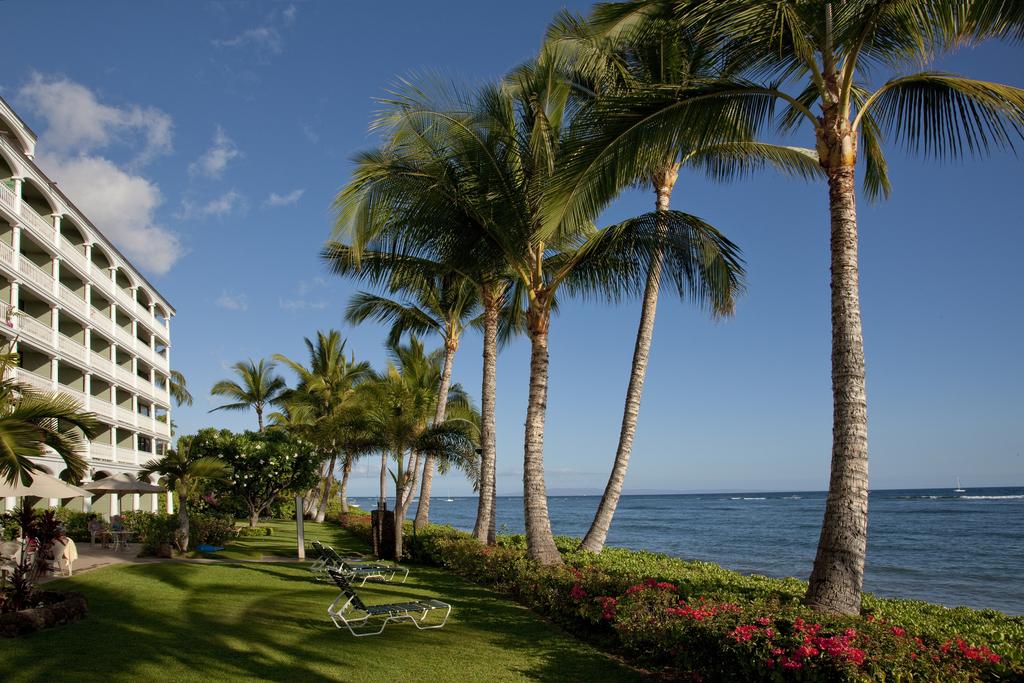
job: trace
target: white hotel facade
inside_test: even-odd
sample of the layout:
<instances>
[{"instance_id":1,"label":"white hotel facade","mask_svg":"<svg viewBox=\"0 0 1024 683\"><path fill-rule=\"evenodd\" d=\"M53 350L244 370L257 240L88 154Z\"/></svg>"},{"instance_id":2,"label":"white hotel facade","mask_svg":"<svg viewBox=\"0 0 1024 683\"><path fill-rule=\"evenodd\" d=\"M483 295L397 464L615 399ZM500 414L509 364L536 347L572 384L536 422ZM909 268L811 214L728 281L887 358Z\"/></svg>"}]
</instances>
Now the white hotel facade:
<instances>
[{"instance_id":1,"label":"white hotel facade","mask_svg":"<svg viewBox=\"0 0 1024 683\"><path fill-rule=\"evenodd\" d=\"M21 363L15 371L17 380L46 392L61 392L72 396L102 421L102 432L88 445L86 482L119 473L136 474L143 463L164 453L170 441L171 405L169 391L170 319L176 311L137 270L33 162L36 136L0 97L0 345L13 344ZM122 508L156 510L159 497L133 494L121 498L105 496L83 504L107 515ZM46 471L57 476L66 468L62 460L52 454L37 459ZM15 500L0 500L8 510Z\"/></svg>"}]
</instances>

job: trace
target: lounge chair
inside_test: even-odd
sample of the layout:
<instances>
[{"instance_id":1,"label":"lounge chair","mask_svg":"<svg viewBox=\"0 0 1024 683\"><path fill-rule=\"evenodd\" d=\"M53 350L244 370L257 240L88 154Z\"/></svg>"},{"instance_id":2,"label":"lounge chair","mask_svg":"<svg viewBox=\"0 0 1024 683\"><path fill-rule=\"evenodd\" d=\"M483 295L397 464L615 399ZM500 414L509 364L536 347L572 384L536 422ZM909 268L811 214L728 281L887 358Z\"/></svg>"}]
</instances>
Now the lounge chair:
<instances>
[{"instance_id":1,"label":"lounge chair","mask_svg":"<svg viewBox=\"0 0 1024 683\"><path fill-rule=\"evenodd\" d=\"M443 628L453 608L450 604L437 600L428 600L376 605L367 605L362 601L345 575L332 569L328 569L328 573L341 591L327 609L328 614L338 629L346 627L353 636L359 637L380 634L391 621L410 621L420 630ZM439 623L425 625L430 614L443 610L444 614ZM372 630L378 623L380 628Z\"/></svg>"},{"instance_id":2,"label":"lounge chair","mask_svg":"<svg viewBox=\"0 0 1024 683\"><path fill-rule=\"evenodd\" d=\"M324 563L319 569L310 567L318 580L328 580L327 572L331 569L344 574L352 581L361 579L360 586L364 585L368 579L377 579L387 582L392 581L399 572L403 574L402 584L406 582L409 574L409 569L398 565L377 563L369 563L361 562L361 558L343 557L329 545L321 544L324 555Z\"/></svg>"}]
</instances>

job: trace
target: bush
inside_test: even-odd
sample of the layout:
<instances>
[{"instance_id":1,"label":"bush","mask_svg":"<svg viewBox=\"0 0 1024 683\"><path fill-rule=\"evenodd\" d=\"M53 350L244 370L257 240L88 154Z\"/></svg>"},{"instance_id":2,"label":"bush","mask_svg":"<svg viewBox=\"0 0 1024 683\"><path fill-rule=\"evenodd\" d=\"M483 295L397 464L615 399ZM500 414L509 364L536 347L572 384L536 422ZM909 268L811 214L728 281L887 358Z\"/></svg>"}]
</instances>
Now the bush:
<instances>
[{"instance_id":1,"label":"bush","mask_svg":"<svg viewBox=\"0 0 1024 683\"><path fill-rule=\"evenodd\" d=\"M20 525L17 510L9 512L0 515L0 541L9 541L17 538L20 531Z\"/></svg>"},{"instance_id":2,"label":"bush","mask_svg":"<svg viewBox=\"0 0 1024 683\"><path fill-rule=\"evenodd\" d=\"M177 546L178 528L178 520L177 515L162 513L133 512L125 513L122 517L125 528L134 532L137 539L142 546L142 555L156 555L161 547L166 545Z\"/></svg>"},{"instance_id":3,"label":"bush","mask_svg":"<svg viewBox=\"0 0 1024 683\"><path fill-rule=\"evenodd\" d=\"M209 514L197 513L189 515L190 537L190 545L194 547L200 544L206 544L218 546L223 544L227 540L235 536L234 518Z\"/></svg>"},{"instance_id":4,"label":"bush","mask_svg":"<svg viewBox=\"0 0 1024 683\"><path fill-rule=\"evenodd\" d=\"M89 542L91 539L88 529L88 523L92 513L76 512L65 507L61 507L56 509L55 513L57 518L70 538L79 543Z\"/></svg>"},{"instance_id":5,"label":"bush","mask_svg":"<svg viewBox=\"0 0 1024 683\"><path fill-rule=\"evenodd\" d=\"M240 527L235 527L234 532L240 537L273 536L273 528L268 526L259 526L253 527L244 526Z\"/></svg>"},{"instance_id":6,"label":"bush","mask_svg":"<svg viewBox=\"0 0 1024 683\"><path fill-rule=\"evenodd\" d=\"M1024 680L1024 617L1009 617L993 610L950 609L917 601L879 599L866 594L863 617L845 617L817 614L800 603L807 584L798 580L741 575L707 562L689 562L659 554L608 548L599 554L577 552L577 539L556 538L566 565L547 569L527 559L523 536L503 536L495 547L481 546L471 535L445 526L427 525L407 547L411 560L439 566L508 594L574 632L619 651L637 664L665 669L668 677L698 680L959 681ZM367 541L370 537L369 516L350 513L340 521L351 532Z\"/></svg>"}]
</instances>

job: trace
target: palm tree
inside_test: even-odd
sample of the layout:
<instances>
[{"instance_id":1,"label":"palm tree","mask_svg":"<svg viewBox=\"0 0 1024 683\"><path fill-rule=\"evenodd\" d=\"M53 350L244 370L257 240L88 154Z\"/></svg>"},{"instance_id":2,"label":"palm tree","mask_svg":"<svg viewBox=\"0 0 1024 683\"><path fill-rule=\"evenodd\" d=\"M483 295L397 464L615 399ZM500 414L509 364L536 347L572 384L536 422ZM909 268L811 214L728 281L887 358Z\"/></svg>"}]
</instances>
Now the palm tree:
<instances>
[{"instance_id":1,"label":"palm tree","mask_svg":"<svg viewBox=\"0 0 1024 683\"><path fill-rule=\"evenodd\" d=\"M478 310L477 288L469 280L455 273L444 273L439 263L435 273L417 272L414 277L401 280L401 270L393 270L391 280L391 292L404 294L415 302L401 301L359 291L350 301L346 315L349 321L357 324L372 319L382 323L390 323L389 344L396 346L404 334L437 334L443 341L444 356L433 423L440 424L445 420L446 410L454 359L464 328ZM435 467L435 456L427 455L424 461L415 525L418 530L428 524L433 471Z\"/></svg>"},{"instance_id":2,"label":"palm tree","mask_svg":"<svg viewBox=\"0 0 1024 683\"><path fill-rule=\"evenodd\" d=\"M227 480L231 475L231 468L222 461L214 457L191 457L190 452L193 437L179 437L177 448L168 450L167 454L161 458L152 460L144 464L138 476L140 481L148 481L152 474L160 475L160 484L175 492L178 507L180 551L188 551L190 529L188 511L188 501L196 495L204 482Z\"/></svg>"},{"instance_id":3,"label":"palm tree","mask_svg":"<svg viewBox=\"0 0 1024 683\"><path fill-rule=\"evenodd\" d=\"M719 66L710 52L689 40L670 16L649 16L650 29L638 40L628 43L614 43L566 11L561 13L548 31L548 41L553 58L558 60L584 108L592 109L604 93L628 93L633 89L655 86L683 88L719 79ZM655 212L669 211L671 195L681 170L687 168L704 173L712 180L729 181L769 162L783 171L810 178L821 172L814 151L750 141L749 132L729 118L720 119L721 130L710 141L668 146L639 177L610 178L610 190L641 182L649 182L655 196ZM579 548L596 553L602 550L620 497L631 454L654 330L662 267L662 254L654 253L647 274L618 444L609 479L592 523ZM584 123L590 111L576 117L581 146L589 144L594 131ZM554 203L571 203L574 199L570 193L553 197ZM599 127L604 121L598 117L590 121ZM728 315L728 310L714 310L714 315ZM660 223L658 230L663 234L669 226Z\"/></svg>"},{"instance_id":4,"label":"palm tree","mask_svg":"<svg viewBox=\"0 0 1024 683\"><path fill-rule=\"evenodd\" d=\"M466 249L465 242L449 235L450 226L405 224L396 240L404 249L427 246L458 270L481 254L500 254L504 262L501 272L511 273L516 291L526 303L525 321L531 342L530 382L524 442L524 507L529 557L545 565L562 563L549 525L543 464L543 446L548 380L548 336L555 295L561 288L574 295L598 293L610 299L638 293L656 249L664 256L664 276L699 301L718 310L729 310L742 273L737 249L714 228L674 212L648 215L600 230L593 227L591 212L566 212L564 221L547 222L546 189L565 161L563 143L570 136L571 106L570 88L556 76L555 60L542 60L520 67L504 84L486 86L474 95L440 106L415 90L394 101L385 119L397 140L428 140L436 154L452 165L461 187L478 188L461 196L475 216L476 241L488 248ZM664 221L668 230L656 229Z\"/></svg>"},{"instance_id":5,"label":"palm tree","mask_svg":"<svg viewBox=\"0 0 1024 683\"><path fill-rule=\"evenodd\" d=\"M313 442L330 457L324 478L320 501L314 520L321 523L325 518L338 455L342 453L341 447L347 425L344 413L353 401L356 385L370 374L370 365L364 362L356 363L354 356L350 358L345 356L345 342L337 330L330 330L326 333L318 331L316 341L304 339L309 359L307 367L281 354L275 354L274 359L285 364L297 374L299 381L297 388L284 394L282 400L291 405L306 405L309 409L307 413L311 420Z\"/></svg>"},{"instance_id":6,"label":"palm tree","mask_svg":"<svg viewBox=\"0 0 1024 683\"><path fill-rule=\"evenodd\" d=\"M88 441L99 433L100 423L92 413L84 412L79 404L68 395L42 393L9 377L9 372L18 365L18 354L4 351L0 355L0 476L10 484L18 480L27 485L33 481L32 473L40 470L30 458L39 457L51 448L64 462L72 480L79 481L85 472L86 464L83 455Z\"/></svg>"},{"instance_id":7,"label":"palm tree","mask_svg":"<svg viewBox=\"0 0 1024 683\"><path fill-rule=\"evenodd\" d=\"M221 410L247 410L251 408L256 412L259 432L264 431L264 421L263 416L265 408L279 399L287 387L283 379L274 373L275 364L261 359L257 363L251 360L239 362L232 366L232 370L238 375L240 382L229 380L218 381L211 389L211 395L229 397L233 402L214 408L210 412Z\"/></svg>"},{"instance_id":8,"label":"palm tree","mask_svg":"<svg viewBox=\"0 0 1024 683\"><path fill-rule=\"evenodd\" d=\"M187 388L187 384L185 376L179 371L175 370L171 370L169 374L169 391L171 396L175 401L178 406L186 405L190 406L193 405L193 397Z\"/></svg>"},{"instance_id":9,"label":"palm tree","mask_svg":"<svg viewBox=\"0 0 1024 683\"><path fill-rule=\"evenodd\" d=\"M1007 3L958 2L954 0L807 2L799 0L733 0L726 2L688 0L671 3L679 29L700 40L708 40L730 77L717 83L683 88L650 87L606 99L599 109L609 125L573 163L627 175L638 173L659 150L682 134L696 140L713 137L716 120L733 115L755 126L768 121L777 102L784 107L777 121L784 132L805 126L813 132L820 164L827 179L830 213L832 341L833 437L829 492L806 601L819 610L849 614L859 612L867 541L868 467L867 406L859 294L855 173L858 157L863 156L864 190L870 199L888 196L890 186L882 144L887 138L901 141L909 150L939 159L986 152L993 146L1011 146L1024 129L1024 89L935 71L912 72L946 50L994 36L1020 37L1020 14ZM650 30L649 16L665 4L659 0L601 6L593 21L597 29L617 40L633 40ZM870 68L884 67L895 75L872 89L868 80ZM596 185L582 192L600 192Z\"/></svg>"},{"instance_id":10,"label":"palm tree","mask_svg":"<svg viewBox=\"0 0 1024 683\"><path fill-rule=\"evenodd\" d=\"M393 360L386 371L362 385L361 389L367 403L367 426L383 455L389 455L396 461L392 477L395 483L395 536L396 558L402 555L403 521L415 487L419 458L432 456L447 466L454 464L472 473L476 468L475 442L473 438L473 419L452 416L454 412L473 413L467 398L458 385L450 387L446 419L439 423L430 421L436 413L444 350L426 354L420 341L413 335L408 345L391 345L390 350ZM382 500L384 495L382 474Z\"/></svg>"},{"instance_id":11,"label":"palm tree","mask_svg":"<svg viewBox=\"0 0 1024 683\"><path fill-rule=\"evenodd\" d=\"M477 209L486 205L486 188L460 181L456 159L445 158L432 139L414 136L390 141L385 148L358 155L352 181L338 195L335 204L338 215L334 238L325 245L322 256L337 275L356 275L365 281L401 290L418 281L424 283L441 274L463 278L475 287L482 312L479 318L483 333L482 360L479 503L473 535L482 542L496 544L495 498L496 494L496 366L499 345L519 329L518 308L508 308L511 278L504 268L504 256L493 244L481 239L484 223L489 219ZM429 234L442 225L449 249L473 256L449 271L425 241L417 255L403 248L405 233ZM388 211L372 210L374 206L388 206Z\"/></svg>"}]
</instances>

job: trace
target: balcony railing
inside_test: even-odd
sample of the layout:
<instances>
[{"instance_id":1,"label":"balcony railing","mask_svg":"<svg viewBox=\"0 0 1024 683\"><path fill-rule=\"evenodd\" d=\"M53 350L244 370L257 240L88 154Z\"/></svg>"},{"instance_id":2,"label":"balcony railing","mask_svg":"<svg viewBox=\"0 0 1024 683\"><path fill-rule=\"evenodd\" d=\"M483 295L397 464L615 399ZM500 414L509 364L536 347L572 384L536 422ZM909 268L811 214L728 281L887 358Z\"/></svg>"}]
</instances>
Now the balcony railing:
<instances>
[{"instance_id":1,"label":"balcony railing","mask_svg":"<svg viewBox=\"0 0 1024 683\"><path fill-rule=\"evenodd\" d=\"M100 416L110 419L114 419L114 406L100 397L93 396L90 405L90 410Z\"/></svg>"},{"instance_id":2,"label":"balcony railing","mask_svg":"<svg viewBox=\"0 0 1024 683\"><path fill-rule=\"evenodd\" d=\"M19 329L30 337L49 346L53 346L53 331L52 327L48 326L23 313L18 319L18 323Z\"/></svg>"},{"instance_id":3,"label":"balcony railing","mask_svg":"<svg viewBox=\"0 0 1024 683\"><path fill-rule=\"evenodd\" d=\"M118 420L134 426L136 423L136 414L134 411L118 406L116 409L116 417Z\"/></svg>"},{"instance_id":4,"label":"balcony railing","mask_svg":"<svg viewBox=\"0 0 1024 683\"><path fill-rule=\"evenodd\" d=\"M57 387L57 389L60 393L65 394L77 401L80 405L84 407L87 401L87 395L82 391L62 384Z\"/></svg>"},{"instance_id":5,"label":"balcony railing","mask_svg":"<svg viewBox=\"0 0 1024 683\"><path fill-rule=\"evenodd\" d=\"M163 436L170 437L170 425L166 422L157 419L154 420L155 429L156 433Z\"/></svg>"},{"instance_id":6,"label":"balcony railing","mask_svg":"<svg viewBox=\"0 0 1024 683\"><path fill-rule=\"evenodd\" d=\"M134 373L119 366L115 368L117 380L128 387L134 388L136 383L135 380L136 376Z\"/></svg>"},{"instance_id":7,"label":"balcony railing","mask_svg":"<svg viewBox=\"0 0 1024 683\"><path fill-rule=\"evenodd\" d=\"M88 314L91 321L105 332L109 333L113 323L108 313L105 313L97 309L90 305L89 308Z\"/></svg>"},{"instance_id":8,"label":"balcony railing","mask_svg":"<svg viewBox=\"0 0 1024 683\"><path fill-rule=\"evenodd\" d=\"M84 299L62 284L59 288L59 299L63 305L84 317L88 315L91 308Z\"/></svg>"},{"instance_id":9,"label":"balcony railing","mask_svg":"<svg viewBox=\"0 0 1024 683\"><path fill-rule=\"evenodd\" d=\"M13 248L5 243L0 242L0 261L10 267L14 268L15 254Z\"/></svg>"},{"instance_id":10,"label":"balcony railing","mask_svg":"<svg viewBox=\"0 0 1024 683\"><path fill-rule=\"evenodd\" d=\"M87 364L89 359L89 352L84 345L61 333L58 336L58 348L62 354L75 359L84 364Z\"/></svg>"},{"instance_id":11,"label":"balcony railing","mask_svg":"<svg viewBox=\"0 0 1024 683\"><path fill-rule=\"evenodd\" d=\"M90 352L90 362L92 369L100 371L110 377L114 377L114 367L112 361L95 352Z\"/></svg>"},{"instance_id":12,"label":"balcony railing","mask_svg":"<svg viewBox=\"0 0 1024 683\"><path fill-rule=\"evenodd\" d=\"M38 267L33 263L24 257L20 260L18 269L21 274L38 286L42 288L48 293L52 294L53 284L53 277Z\"/></svg>"},{"instance_id":13,"label":"balcony railing","mask_svg":"<svg viewBox=\"0 0 1024 683\"><path fill-rule=\"evenodd\" d=\"M61 257L72 264L84 274L90 274L89 263L82 252L81 252L69 241L63 236L60 241Z\"/></svg>"},{"instance_id":14,"label":"balcony railing","mask_svg":"<svg viewBox=\"0 0 1024 683\"><path fill-rule=\"evenodd\" d=\"M124 330L120 325L115 325L115 335L117 342L134 351L135 345L135 338L131 333Z\"/></svg>"},{"instance_id":15,"label":"balcony railing","mask_svg":"<svg viewBox=\"0 0 1024 683\"><path fill-rule=\"evenodd\" d=\"M21 208L21 215L27 225L36 236L48 243L52 244L54 240L55 230L52 220L48 221L41 216L27 204L23 202Z\"/></svg>"},{"instance_id":16,"label":"balcony railing","mask_svg":"<svg viewBox=\"0 0 1024 683\"><path fill-rule=\"evenodd\" d=\"M113 462L115 458L113 445L95 442L90 442L90 459L100 461Z\"/></svg>"},{"instance_id":17,"label":"balcony railing","mask_svg":"<svg viewBox=\"0 0 1024 683\"><path fill-rule=\"evenodd\" d=\"M51 392L55 391L54 383L49 379L26 370L22 368L17 368L16 377L18 381L28 385L40 391L47 392Z\"/></svg>"},{"instance_id":18,"label":"balcony railing","mask_svg":"<svg viewBox=\"0 0 1024 683\"><path fill-rule=\"evenodd\" d=\"M5 184L0 181L0 203L4 204L13 212L17 204L17 196L14 191Z\"/></svg>"}]
</instances>

